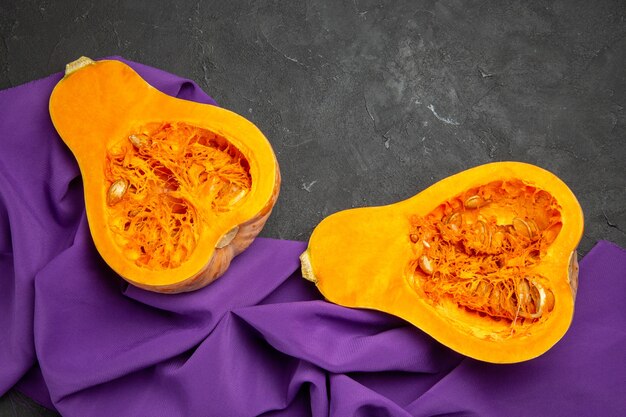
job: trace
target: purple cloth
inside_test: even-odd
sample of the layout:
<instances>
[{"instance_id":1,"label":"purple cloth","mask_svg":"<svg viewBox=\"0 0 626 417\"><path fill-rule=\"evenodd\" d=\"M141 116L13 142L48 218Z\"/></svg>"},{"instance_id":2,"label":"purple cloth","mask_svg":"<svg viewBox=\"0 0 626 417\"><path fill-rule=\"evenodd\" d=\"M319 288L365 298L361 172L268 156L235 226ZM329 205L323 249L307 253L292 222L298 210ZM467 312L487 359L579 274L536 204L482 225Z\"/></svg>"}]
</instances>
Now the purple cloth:
<instances>
[{"instance_id":1,"label":"purple cloth","mask_svg":"<svg viewBox=\"0 0 626 417\"><path fill-rule=\"evenodd\" d=\"M401 320L382 313L345 308L322 301L315 287L300 277L298 257L306 243L260 238L233 262L226 275L200 291L177 295L159 295L128 286L103 263L91 240L84 212L81 178L73 157L52 128L47 111L48 96L60 74L0 93L0 395L13 386L66 416L329 416L432 416L436 415L489 416L617 416L626 414L626 251L608 242L601 242L582 260L576 313L570 331L552 350L535 360L513 365L493 365L462 357ZM171 95L207 103L214 103L193 82L132 62L132 66L154 86Z\"/></svg>"}]
</instances>

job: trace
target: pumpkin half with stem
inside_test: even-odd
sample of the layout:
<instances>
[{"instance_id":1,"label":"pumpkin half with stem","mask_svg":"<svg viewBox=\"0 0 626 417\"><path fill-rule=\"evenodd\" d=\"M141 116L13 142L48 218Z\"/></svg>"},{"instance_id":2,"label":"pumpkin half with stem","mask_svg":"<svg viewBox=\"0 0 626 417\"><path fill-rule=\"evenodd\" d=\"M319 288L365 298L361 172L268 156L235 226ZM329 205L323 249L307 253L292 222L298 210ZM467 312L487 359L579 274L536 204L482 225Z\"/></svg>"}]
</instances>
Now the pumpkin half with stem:
<instances>
[{"instance_id":1,"label":"pumpkin half with stem","mask_svg":"<svg viewBox=\"0 0 626 417\"><path fill-rule=\"evenodd\" d=\"M87 218L94 242L100 254L112 269L133 285L156 292L183 292L203 287L224 273L234 257L248 247L263 227L277 199L280 183L279 167L270 143L255 125L241 116L219 107L171 97L152 87L129 66L117 60L96 61L83 57L67 66L65 75L52 92L48 108L54 126L77 160L83 180Z\"/></svg>"},{"instance_id":2,"label":"pumpkin half with stem","mask_svg":"<svg viewBox=\"0 0 626 417\"><path fill-rule=\"evenodd\" d=\"M572 319L577 288L578 270L576 249L583 232L583 214L577 199L565 183L548 171L530 164L514 162L497 162L476 167L444 179L411 198L388 206L359 208L339 212L324 219L313 231L307 249L301 256L303 276L314 282L328 300L344 306L374 309L395 315L408 321L445 345L467 356L494 363L510 363L528 360L547 352L566 332Z\"/></svg>"}]
</instances>

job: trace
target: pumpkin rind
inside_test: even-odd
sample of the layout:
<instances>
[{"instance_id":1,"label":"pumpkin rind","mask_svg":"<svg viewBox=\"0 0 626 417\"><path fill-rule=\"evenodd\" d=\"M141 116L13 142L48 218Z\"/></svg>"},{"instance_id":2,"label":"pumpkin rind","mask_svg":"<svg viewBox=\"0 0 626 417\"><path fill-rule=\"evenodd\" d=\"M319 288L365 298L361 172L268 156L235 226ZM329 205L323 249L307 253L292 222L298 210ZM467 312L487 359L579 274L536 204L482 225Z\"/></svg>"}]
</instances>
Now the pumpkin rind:
<instances>
[{"instance_id":1,"label":"pumpkin rind","mask_svg":"<svg viewBox=\"0 0 626 417\"><path fill-rule=\"evenodd\" d=\"M408 321L445 345L465 355L488 362L509 363L531 359L547 351L565 334L572 320L578 275L576 249L583 232L583 215L579 204L572 192L558 177L536 166L517 162L497 162L476 167L444 179L411 198L388 206L351 209L336 213L324 219L312 233L307 250L301 256L303 276L313 282L328 301L349 307L374 309L395 315ZM494 284L487 290L480 291L479 279L486 280L484 276L514 285L505 297ZM485 237L496 233L507 242L504 249ZM500 263L496 274L488 271L486 263L495 259ZM545 207L546 214L531 206L532 198L537 198ZM495 193L501 196L484 203L482 196ZM477 305L478 294L483 294L482 300L491 306ZM458 223L459 213L466 216L466 223ZM516 198L523 203L523 207L514 207ZM474 244L471 237L480 236L479 243ZM497 191L502 184L510 191ZM538 216L537 225L530 214ZM466 262L467 267L459 267L461 261ZM515 210L529 216L515 215ZM455 239L449 242L444 239L451 236Z\"/></svg>"},{"instance_id":2,"label":"pumpkin rind","mask_svg":"<svg viewBox=\"0 0 626 417\"><path fill-rule=\"evenodd\" d=\"M87 217L94 242L103 259L122 277L132 284L151 291L173 293L193 290L205 286L223 274L234 257L248 247L264 226L277 199L280 186L280 170L270 143L255 125L241 116L222 108L175 98L162 93L150 85L126 64L115 60L93 61L83 57L67 66L65 77L58 83L51 95L49 109L54 126L77 160L83 179ZM229 158L235 164L240 164L248 178L240 195L228 194L226 189L239 189L231 184L228 175L238 175L222 168ZM181 172L164 167L161 162L169 149L176 154L167 163L184 162L202 172L204 182L196 181L197 172L181 167ZM125 177L135 172L148 178L140 187L150 187L140 199L137 184ZM152 220L174 225L170 229L164 229L155 235L155 226L147 227L147 212L152 213ZM158 239L167 245L158 254L151 249ZM215 210L210 207L218 196L224 204ZM123 209L136 198L135 210L128 212ZM139 244L132 237L143 234L147 242ZM137 226L135 235L127 233L131 223ZM145 205L156 198L163 202L149 207ZM209 187L202 184L209 183L216 194L206 194ZM200 156L194 156L192 149L199 149ZM193 184L183 183L182 174ZM184 241L171 241L177 236ZM166 210L157 213L154 207ZM185 235L183 230L192 230Z\"/></svg>"}]
</instances>

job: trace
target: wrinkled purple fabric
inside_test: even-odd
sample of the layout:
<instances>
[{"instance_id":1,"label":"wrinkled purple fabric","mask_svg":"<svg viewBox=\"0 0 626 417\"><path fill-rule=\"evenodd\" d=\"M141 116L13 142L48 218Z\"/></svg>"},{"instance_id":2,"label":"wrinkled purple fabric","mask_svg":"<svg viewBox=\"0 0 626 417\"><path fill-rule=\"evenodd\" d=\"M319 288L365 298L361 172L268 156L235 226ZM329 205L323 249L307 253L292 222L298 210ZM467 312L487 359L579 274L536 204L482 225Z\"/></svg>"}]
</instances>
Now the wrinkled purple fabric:
<instances>
[{"instance_id":1,"label":"wrinkled purple fabric","mask_svg":"<svg viewBox=\"0 0 626 417\"><path fill-rule=\"evenodd\" d=\"M14 387L65 416L432 416L439 415L480 416L620 416L626 414L626 250L603 240L582 260L576 312L569 332L553 349L535 360L513 365L495 365L464 358L403 321L382 313L341 307L322 301L316 288L300 276L298 258L306 243L260 238L234 261L225 276L200 291L177 295L154 294L126 285L100 258L91 240L84 211L81 178L73 157L53 129L47 111L48 96L61 74L0 92L0 395ZM128 62L153 85L168 94L205 103L215 103L192 82L136 63Z\"/></svg>"}]
</instances>

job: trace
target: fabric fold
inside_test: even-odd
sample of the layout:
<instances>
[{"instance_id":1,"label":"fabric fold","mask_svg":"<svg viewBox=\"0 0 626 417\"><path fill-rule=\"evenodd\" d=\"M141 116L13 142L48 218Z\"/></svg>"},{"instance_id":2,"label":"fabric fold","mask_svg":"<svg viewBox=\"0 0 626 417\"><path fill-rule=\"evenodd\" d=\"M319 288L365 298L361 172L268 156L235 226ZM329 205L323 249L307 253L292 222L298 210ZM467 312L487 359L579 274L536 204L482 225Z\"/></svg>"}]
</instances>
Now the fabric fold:
<instances>
[{"instance_id":1,"label":"fabric fold","mask_svg":"<svg viewBox=\"0 0 626 417\"><path fill-rule=\"evenodd\" d=\"M334 373L397 371L426 373L430 374L444 371L458 361L461 356L447 350L423 332L409 326L403 321L379 312L355 309L348 309L322 301L316 300L251 306L247 308L237 309L232 312L240 317L263 335L264 339L276 349L288 355L306 360L322 368ZM275 325L282 320L284 324L279 327ZM440 361L432 361L436 357L442 357ZM302 332L301 328L306 328L307 332ZM303 279L299 276L293 279ZM289 320L282 319L288 316ZM370 359L377 358L376 362Z\"/></svg>"}]
</instances>

